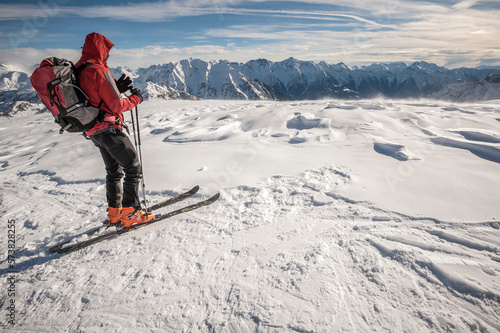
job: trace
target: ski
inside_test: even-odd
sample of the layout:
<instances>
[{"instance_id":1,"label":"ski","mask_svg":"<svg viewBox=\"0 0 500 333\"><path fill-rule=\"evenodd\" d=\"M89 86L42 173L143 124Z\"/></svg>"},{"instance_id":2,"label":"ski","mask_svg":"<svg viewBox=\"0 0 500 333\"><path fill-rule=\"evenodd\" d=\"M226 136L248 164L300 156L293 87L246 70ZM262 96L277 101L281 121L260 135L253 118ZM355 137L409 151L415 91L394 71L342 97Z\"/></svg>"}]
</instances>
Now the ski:
<instances>
[{"instance_id":1,"label":"ski","mask_svg":"<svg viewBox=\"0 0 500 333\"><path fill-rule=\"evenodd\" d=\"M147 226L183 213L185 213L202 207L207 206L213 203L219 199L220 195L219 192L210 198L182 208L169 212L169 213L157 215L154 219L150 221L145 223L135 224L127 228L120 229L83 241L79 242L75 244L65 247L60 247L54 251L60 254L65 254L77 251L84 248L108 239L113 238L128 232Z\"/></svg>"},{"instance_id":2,"label":"ski","mask_svg":"<svg viewBox=\"0 0 500 333\"><path fill-rule=\"evenodd\" d=\"M197 193L199 189L199 185L197 185L190 190L186 192L166 200L156 204L151 207L147 208L149 212L168 206L174 204L192 196Z\"/></svg>"},{"instance_id":3,"label":"ski","mask_svg":"<svg viewBox=\"0 0 500 333\"><path fill-rule=\"evenodd\" d=\"M148 211L151 212L164 207L177 203L186 199L196 194L199 190L199 186L197 185L190 190L173 197L160 202L148 208ZM93 228L77 235L72 236L68 239L53 246L48 249L49 253L54 253L61 249L65 245L69 243L76 238L86 235L90 237L102 230L104 228L108 228L104 225L105 221L103 221L103 225Z\"/></svg>"}]
</instances>

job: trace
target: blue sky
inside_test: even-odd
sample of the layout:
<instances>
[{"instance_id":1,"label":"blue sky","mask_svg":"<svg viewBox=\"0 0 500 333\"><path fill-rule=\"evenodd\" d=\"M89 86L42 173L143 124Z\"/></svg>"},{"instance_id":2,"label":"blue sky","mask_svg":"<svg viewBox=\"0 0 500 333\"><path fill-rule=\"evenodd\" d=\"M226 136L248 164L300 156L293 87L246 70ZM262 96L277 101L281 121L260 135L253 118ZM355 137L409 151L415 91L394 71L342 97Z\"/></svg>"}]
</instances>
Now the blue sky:
<instances>
[{"instance_id":1,"label":"blue sky","mask_svg":"<svg viewBox=\"0 0 500 333\"><path fill-rule=\"evenodd\" d=\"M500 0L430 1L378 0L296 0L292 1L236 0L121 1L17 0L0 3L0 63L33 65L48 56L56 55L77 61L86 34L94 31L102 33L115 43L109 62L111 66L143 67L192 57L207 60L223 59L242 62L259 58L279 61L291 57L303 60L324 61L331 63L343 62L349 65L362 65L377 62L410 62L422 60L453 68L461 66L500 65Z\"/></svg>"}]
</instances>

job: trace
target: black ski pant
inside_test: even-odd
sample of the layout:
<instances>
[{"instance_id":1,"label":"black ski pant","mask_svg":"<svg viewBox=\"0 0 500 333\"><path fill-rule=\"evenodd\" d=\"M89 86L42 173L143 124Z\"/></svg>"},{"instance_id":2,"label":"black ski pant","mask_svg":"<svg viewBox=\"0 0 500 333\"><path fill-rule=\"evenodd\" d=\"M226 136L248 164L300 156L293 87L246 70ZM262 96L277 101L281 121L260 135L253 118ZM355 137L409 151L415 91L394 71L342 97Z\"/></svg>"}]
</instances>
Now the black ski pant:
<instances>
[{"instance_id":1,"label":"black ski pant","mask_svg":"<svg viewBox=\"0 0 500 333\"><path fill-rule=\"evenodd\" d=\"M142 177L141 170L141 166L135 149L129 138L123 132L116 128L110 128L109 130L91 135L90 139L99 149L103 159L107 173L106 178L106 193L108 206L116 208L127 207L140 208L140 201L138 195L139 184ZM122 188L122 177L125 176L123 183L123 191Z\"/></svg>"}]
</instances>

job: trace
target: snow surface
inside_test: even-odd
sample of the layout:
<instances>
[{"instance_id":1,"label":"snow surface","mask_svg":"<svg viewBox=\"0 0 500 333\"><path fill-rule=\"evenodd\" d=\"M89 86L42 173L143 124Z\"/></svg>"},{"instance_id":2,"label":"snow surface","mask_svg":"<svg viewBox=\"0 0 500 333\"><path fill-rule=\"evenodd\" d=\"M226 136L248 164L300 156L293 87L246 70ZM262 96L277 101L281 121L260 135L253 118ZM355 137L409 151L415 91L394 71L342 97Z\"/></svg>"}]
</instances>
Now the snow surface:
<instances>
[{"instance_id":1,"label":"snow surface","mask_svg":"<svg viewBox=\"0 0 500 333\"><path fill-rule=\"evenodd\" d=\"M1 326L9 332L383 332L500 332L500 199L498 194L500 165L500 103L455 104L432 101L389 101L385 100L272 102L274 101L147 101L139 106L147 195L152 204L199 184L202 191L186 204L220 191L222 199L210 206L64 256L46 254L49 246L100 224L106 213L103 164L96 148L78 134L60 134L49 113L24 110L9 118L0 118L1 221L16 220L16 327L6 323L7 286L0 288ZM7 266L7 229L0 240L4 255L0 269L3 282L9 273Z\"/></svg>"}]
</instances>

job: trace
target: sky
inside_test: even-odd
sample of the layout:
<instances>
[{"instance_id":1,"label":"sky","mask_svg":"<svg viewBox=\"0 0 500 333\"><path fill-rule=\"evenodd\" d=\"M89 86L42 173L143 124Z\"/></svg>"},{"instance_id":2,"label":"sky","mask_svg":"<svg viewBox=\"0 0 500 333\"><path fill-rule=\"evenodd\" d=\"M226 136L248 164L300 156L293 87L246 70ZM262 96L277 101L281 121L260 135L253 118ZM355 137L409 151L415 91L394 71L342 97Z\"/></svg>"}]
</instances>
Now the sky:
<instances>
[{"instance_id":1,"label":"sky","mask_svg":"<svg viewBox=\"0 0 500 333\"><path fill-rule=\"evenodd\" d=\"M276 61L281 61L290 57L308 61L325 61L332 64L342 62L350 66L386 62L403 62L426 61L450 68L486 65L500 66L500 0L445 0L441 1L371 0L246 0L207 0L127 1L18 0L8 1L2 0L0 7L0 64L33 65L52 55L78 61L86 34L99 31L115 44L108 63L111 67L124 66L135 68L177 61L188 58L242 62L260 58Z\"/></svg>"}]
</instances>

